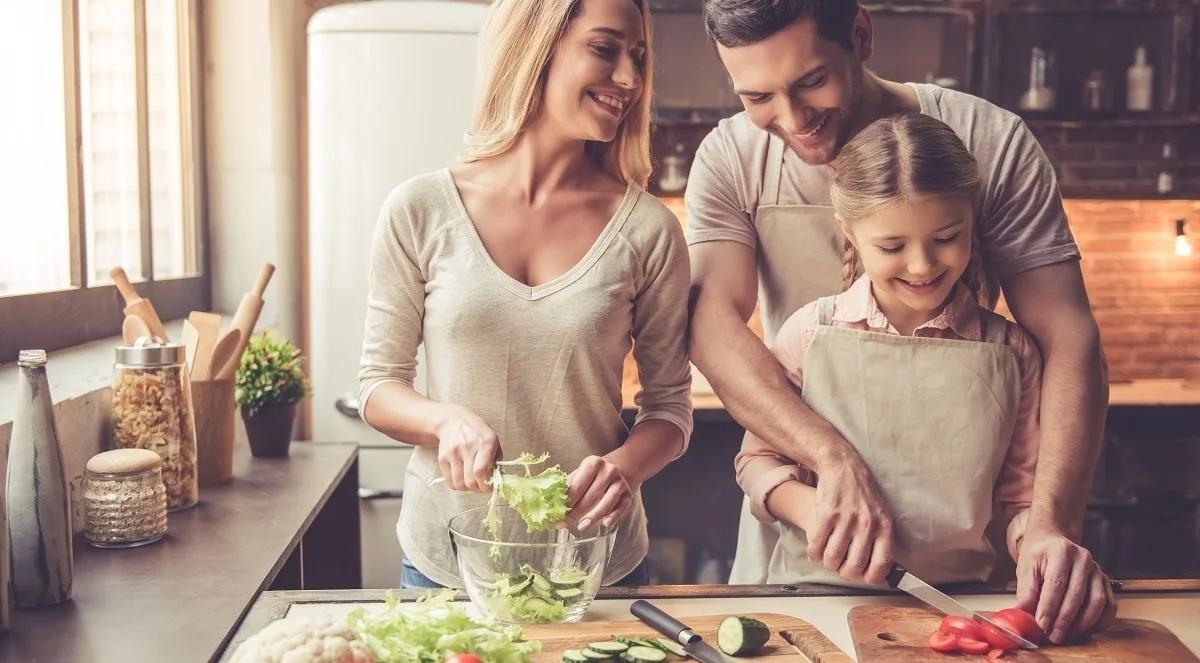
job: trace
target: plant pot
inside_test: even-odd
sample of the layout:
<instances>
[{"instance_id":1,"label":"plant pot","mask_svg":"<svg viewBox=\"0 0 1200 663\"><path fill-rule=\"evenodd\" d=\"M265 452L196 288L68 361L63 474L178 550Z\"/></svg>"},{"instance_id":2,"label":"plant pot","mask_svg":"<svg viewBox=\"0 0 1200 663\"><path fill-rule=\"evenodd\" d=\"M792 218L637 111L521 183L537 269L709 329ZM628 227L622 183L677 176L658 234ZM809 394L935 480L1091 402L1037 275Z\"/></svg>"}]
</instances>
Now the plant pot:
<instances>
[{"instance_id":1,"label":"plant pot","mask_svg":"<svg viewBox=\"0 0 1200 663\"><path fill-rule=\"evenodd\" d=\"M253 416L248 416L246 406L241 407L241 415L244 422L252 454L256 457L284 457L288 455L296 409L296 403L265 407Z\"/></svg>"}]
</instances>

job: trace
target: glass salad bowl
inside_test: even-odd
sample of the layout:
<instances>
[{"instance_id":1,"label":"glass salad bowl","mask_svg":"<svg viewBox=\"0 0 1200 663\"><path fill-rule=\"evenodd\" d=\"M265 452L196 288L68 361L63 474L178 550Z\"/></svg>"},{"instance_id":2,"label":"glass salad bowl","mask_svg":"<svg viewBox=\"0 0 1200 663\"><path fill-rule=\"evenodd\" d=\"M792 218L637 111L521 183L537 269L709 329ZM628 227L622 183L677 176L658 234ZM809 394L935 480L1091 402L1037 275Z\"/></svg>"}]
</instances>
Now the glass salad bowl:
<instances>
[{"instance_id":1,"label":"glass salad bowl","mask_svg":"<svg viewBox=\"0 0 1200 663\"><path fill-rule=\"evenodd\" d=\"M581 619L597 593L610 555L616 529L595 525L585 530L569 528L530 532L518 514L507 506L498 506L500 525L494 537L485 524L488 506L465 511L450 520L449 529L461 576L472 604L484 614L506 623L527 624L573 623Z\"/></svg>"}]
</instances>

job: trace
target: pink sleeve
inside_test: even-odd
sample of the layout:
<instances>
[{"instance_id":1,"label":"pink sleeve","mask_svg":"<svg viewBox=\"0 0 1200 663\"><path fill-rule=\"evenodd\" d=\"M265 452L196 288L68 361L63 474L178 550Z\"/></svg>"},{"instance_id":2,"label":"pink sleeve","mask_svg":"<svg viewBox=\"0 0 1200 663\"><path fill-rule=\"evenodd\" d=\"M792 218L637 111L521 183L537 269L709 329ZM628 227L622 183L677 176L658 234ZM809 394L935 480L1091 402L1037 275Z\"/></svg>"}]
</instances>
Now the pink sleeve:
<instances>
[{"instance_id":1,"label":"pink sleeve","mask_svg":"<svg viewBox=\"0 0 1200 663\"><path fill-rule=\"evenodd\" d=\"M765 503L771 491L786 481L799 480L815 486L815 478L810 471L778 452L757 436L747 433L743 441L742 448L735 460L735 470L737 482L750 500L752 513L762 522L773 522L777 519L767 511ZM816 321L815 306L811 304L800 309L787 320L777 335L772 349L791 383L798 389L803 386L802 365L808 348L811 344Z\"/></svg>"},{"instance_id":2,"label":"pink sleeve","mask_svg":"<svg viewBox=\"0 0 1200 663\"><path fill-rule=\"evenodd\" d=\"M797 480L801 477L801 468L786 457L777 452L759 438L747 432L743 440L741 449L735 459L735 474L737 482L749 499L753 515L762 522L773 522L777 519L768 511L765 504L770 492L786 481Z\"/></svg>"},{"instance_id":3,"label":"pink sleeve","mask_svg":"<svg viewBox=\"0 0 1200 663\"><path fill-rule=\"evenodd\" d=\"M995 488L995 498L1001 507L1006 518L1011 519L1007 537L1011 550L1020 540L1027 517L1016 517L1027 511L1032 501L1035 475L1041 438L1040 409L1042 363L1039 351L1030 335L1016 324L1009 323L1007 341L1017 354L1021 385L1019 402L1014 433Z\"/></svg>"}]
</instances>

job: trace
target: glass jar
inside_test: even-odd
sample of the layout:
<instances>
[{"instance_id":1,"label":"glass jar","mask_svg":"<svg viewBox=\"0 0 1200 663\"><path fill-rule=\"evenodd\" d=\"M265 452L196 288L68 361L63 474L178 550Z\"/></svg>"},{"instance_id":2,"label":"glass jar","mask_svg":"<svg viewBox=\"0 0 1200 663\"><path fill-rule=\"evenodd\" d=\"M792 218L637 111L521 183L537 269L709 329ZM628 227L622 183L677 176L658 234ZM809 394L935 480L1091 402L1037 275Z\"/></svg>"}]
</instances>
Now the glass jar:
<instances>
[{"instance_id":1,"label":"glass jar","mask_svg":"<svg viewBox=\"0 0 1200 663\"><path fill-rule=\"evenodd\" d=\"M155 451L162 460L162 474L168 510L175 511L193 506L198 500L198 485L195 431L189 381L185 369L183 345L142 337L130 346L117 347L113 387L113 425L112 446L118 449L137 448Z\"/></svg>"},{"instance_id":2,"label":"glass jar","mask_svg":"<svg viewBox=\"0 0 1200 663\"><path fill-rule=\"evenodd\" d=\"M101 453L91 458L86 465L84 496L86 511L84 535L91 545L101 548L120 548L140 546L157 541L165 534L167 525L167 498L162 476L163 461L157 453L143 449L119 449Z\"/></svg>"}]
</instances>

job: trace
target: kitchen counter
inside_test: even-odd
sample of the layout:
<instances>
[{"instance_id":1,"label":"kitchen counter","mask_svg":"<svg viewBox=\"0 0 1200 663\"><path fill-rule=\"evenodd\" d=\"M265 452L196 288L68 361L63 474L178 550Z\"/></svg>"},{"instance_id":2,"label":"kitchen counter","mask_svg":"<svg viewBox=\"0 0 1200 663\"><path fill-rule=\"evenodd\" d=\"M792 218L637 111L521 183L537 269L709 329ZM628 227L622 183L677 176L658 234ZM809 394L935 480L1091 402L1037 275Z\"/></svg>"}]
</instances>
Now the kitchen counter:
<instances>
[{"instance_id":1,"label":"kitchen counter","mask_svg":"<svg viewBox=\"0 0 1200 663\"><path fill-rule=\"evenodd\" d=\"M1110 384L1109 408L1128 407L1200 407L1200 381L1145 379ZM693 370L694 385L691 394L694 410L698 421L733 421L724 406L707 382L696 379L697 372ZM636 393L636 381L624 387L624 407L627 412L637 412L632 398Z\"/></svg>"},{"instance_id":2,"label":"kitchen counter","mask_svg":"<svg viewBox=\"0 0 1200 663\"><path fill-rule=\"evenodd\" d=\"M629 613L629 604L636 598L648 599L677 617L763 612L790 615L812 623L844 651L853 657L854 651L846 618L849 609L858 605L913 605L915 600L901 595L866 592L814 585L786 586L675 585L603 589L584 621L633 619ZM1194 618L1200 611L1200 580L1129 580L1119 594L1119 617L1149 619L1167 626L1192 651L1200 655L1200 622ZM237 644L278 618L329 614L340 616L359 606L372 610L378 609L386 593L380 590L321 592L265 592L256 603L221 659L228 660ZM960 587L954 594L970 607L980 610L993 610L1011 606L1013 594L977 585ZM420 592L407 591L397 593L405 599L415 598Z\"/></svg>"},{"instance_id":3,"label":"kitchen counter","mask_svg":"<svg viewBox=\"0 0 1200 663\"><path fill-rule=\"evenodd\" d=\"M259 594L266 589L314 589L361 586L357 491L358 484L357 447L352 444L292 443L290 458L254 459L245 445L236 446L233 481L228 484L201 488L198 506L168 515L168 534L161 541L140 548L96 550L81 539L76 541L73 600L62 605L36 609L14 609L11 632L0 639L0 661L52 663L121 663L177 661L184 663L207 660L222 649Z\"/></svg>"}]
</instances>

